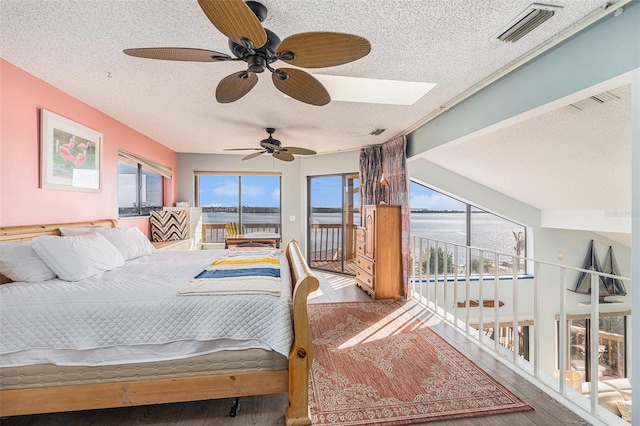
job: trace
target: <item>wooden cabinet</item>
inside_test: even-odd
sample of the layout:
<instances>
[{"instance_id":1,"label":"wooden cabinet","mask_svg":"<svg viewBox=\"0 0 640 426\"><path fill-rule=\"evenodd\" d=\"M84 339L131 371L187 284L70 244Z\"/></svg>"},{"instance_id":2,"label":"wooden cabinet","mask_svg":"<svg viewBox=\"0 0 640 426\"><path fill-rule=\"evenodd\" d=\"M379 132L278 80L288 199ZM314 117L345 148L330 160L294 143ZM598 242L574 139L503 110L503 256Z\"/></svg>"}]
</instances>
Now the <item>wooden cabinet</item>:
<instances>
[{"instance_id":1,"label":"wooden cabinet","mask_svg":"<svg viewBox=\"0 0 640 426\"><path fill-rule=\"evenodd\" d=\"M190 250L190 240L177 240L175 241L152 242L152 244L157 250L164 251L186 251Z\"/></svg>"},{"instance_id":2,"label":"wooden cabinet","mask_svg":"<svg viewBox=\"0 0 640 426\"><path fill-rule=\"evenodd\" d=\"M393 298L398 299L402 297L401 226L401 206L389 205L367 205L364 209L364 226L356 229L356 284L369 294L375 299Z\"/></svg>"}]
</instances>

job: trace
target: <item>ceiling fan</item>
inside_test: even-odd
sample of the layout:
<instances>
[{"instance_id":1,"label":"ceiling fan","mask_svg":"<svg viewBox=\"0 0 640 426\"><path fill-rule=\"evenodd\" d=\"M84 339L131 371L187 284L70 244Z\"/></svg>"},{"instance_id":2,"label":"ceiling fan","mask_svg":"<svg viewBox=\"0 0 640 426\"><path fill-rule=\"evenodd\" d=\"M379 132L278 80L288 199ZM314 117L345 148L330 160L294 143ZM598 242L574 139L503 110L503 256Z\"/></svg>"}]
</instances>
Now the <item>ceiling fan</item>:
<instances>
[{"instance_id":1,"label":"ceiling fan","mask_svg":"<svg viewBox=\"0 0 640 426\"><path fill-rule=\"evenodd\" d=\"M272 80L277 89L289 96L302 102L320 106L329 103L331 98L324 86L310 74L297 68L274 68L270 65L279 59L300 68L319 68L339 65L354 61L367 55L371 49L370 43L363 37L344 33L330 32L308 32L291 35L282 40L273 32L263 27L261 23L266 17L268 8L256 1L230 0L197 0L200 6L213 25L229 39L229 47L235 57L223 53L202 49L173 47L141 48L125 49L124 53L131 56L154 59L205 62L242 61L247 62L247 69L231 74L220 81L216 90L216 100L221 103L229 103L238 100L250 91L258 81L257 75L266 69L272 73Z\"/></svg>"},{"instance_id":2,"label":"ceiling fan","mask_svg":"<svg viewBox=\"0 0 640 426\"><path fill-rule=\"evenodd\" d=\"M247 160L261 155L265 153L272 154L277 159L284 161L293 161L294 157L293 154L302 155L315 155L316 151L298 147L283 147L280 141L271 136L275 132L275 128L266 128L267 133L269 134L268 138L261 140L260 143L261 148L241 148L225 149L225 151L246 150L258 150L259 152L250 154L242 158L242 160Z\"/></svg>"}]
</instances>

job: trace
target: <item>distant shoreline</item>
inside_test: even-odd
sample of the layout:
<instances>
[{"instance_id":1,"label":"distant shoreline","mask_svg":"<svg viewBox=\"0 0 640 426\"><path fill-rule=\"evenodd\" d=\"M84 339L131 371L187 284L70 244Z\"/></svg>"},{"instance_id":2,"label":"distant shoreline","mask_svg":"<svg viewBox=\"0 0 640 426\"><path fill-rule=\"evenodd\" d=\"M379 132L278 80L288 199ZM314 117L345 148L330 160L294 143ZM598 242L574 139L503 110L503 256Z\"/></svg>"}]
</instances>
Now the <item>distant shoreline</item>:
<instances>
[{"instance_id":1,"label":"distant shoreline","mask_svg":"<svg viewBox=\"0 0 640 426\"><path fill-rule=\"evenodd\" d=\"M210 206L202 208L203 212L208 213L238 213L238 208L234 206ZM242 209L244 213L279 213L280 209L277 207L263 207L243 206ZM410 213L423 214L423 213L448 214L448 213L455 214L467 213L463 210L442 210L420 209L411 209ZM312 209L312 214L333 213L342 213L342 208L323 207L317 207ZM487 213L483 211L473 211L472 214L481 213ZM359 213L359 209L355 209L354 212Z\"/></svg>"}]
</instances>

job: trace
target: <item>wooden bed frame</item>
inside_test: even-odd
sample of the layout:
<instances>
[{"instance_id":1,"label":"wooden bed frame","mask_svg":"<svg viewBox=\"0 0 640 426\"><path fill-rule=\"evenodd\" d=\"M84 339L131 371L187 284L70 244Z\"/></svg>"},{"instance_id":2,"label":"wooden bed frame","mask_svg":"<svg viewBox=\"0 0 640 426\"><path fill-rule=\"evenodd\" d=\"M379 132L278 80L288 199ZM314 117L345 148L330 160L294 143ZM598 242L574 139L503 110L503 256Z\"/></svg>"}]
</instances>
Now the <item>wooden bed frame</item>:
<instances>
[{"instance_id":1,"label":"wooden bed frame","mask_svg":"<svg viewBox=\"0 0 640 426\"><path fill-rule=\"evenodd\" d=\"M235 397L288 392L289 402L285 415L286 425L311 425L308 406L308 375L313 359L313 347L307 311L307 296L319 287L318 280L311 272L296 241L292 240L285 246L292 276L294 341L289 354L288 370L263 371L233 374L216 372L196 377L184 377L169 379L121 381L109 383L87 384L4 390L0 390L0 416L8 416L142 405ZM0 228L0 242L29 240L39 235L60 235L59 227L85 227L90 226L117 227L117 220L109 220Z\"/></svg>"}]
</instances>

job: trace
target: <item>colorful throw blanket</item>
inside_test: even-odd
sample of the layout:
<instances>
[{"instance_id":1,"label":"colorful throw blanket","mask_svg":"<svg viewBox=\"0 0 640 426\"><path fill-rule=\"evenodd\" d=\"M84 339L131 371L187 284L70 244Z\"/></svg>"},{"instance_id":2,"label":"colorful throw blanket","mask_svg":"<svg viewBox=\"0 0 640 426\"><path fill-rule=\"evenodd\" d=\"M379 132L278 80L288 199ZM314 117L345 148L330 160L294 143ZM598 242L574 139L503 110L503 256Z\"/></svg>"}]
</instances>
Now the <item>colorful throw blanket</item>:
<instances>
[{"instance_id":1,"label":"colorful throw blanket","mask_svg":"<svg viewBox=\"0 0 640 426\"><path fill-rule=\"evenodd\" d=\"M276 296L280 295L282 284L280 270L280 251L252 251L250 252L230 252L213 262L178 291L182 295L195 295L252 294L270 294Z\"/></svg>"}]
</instances>

